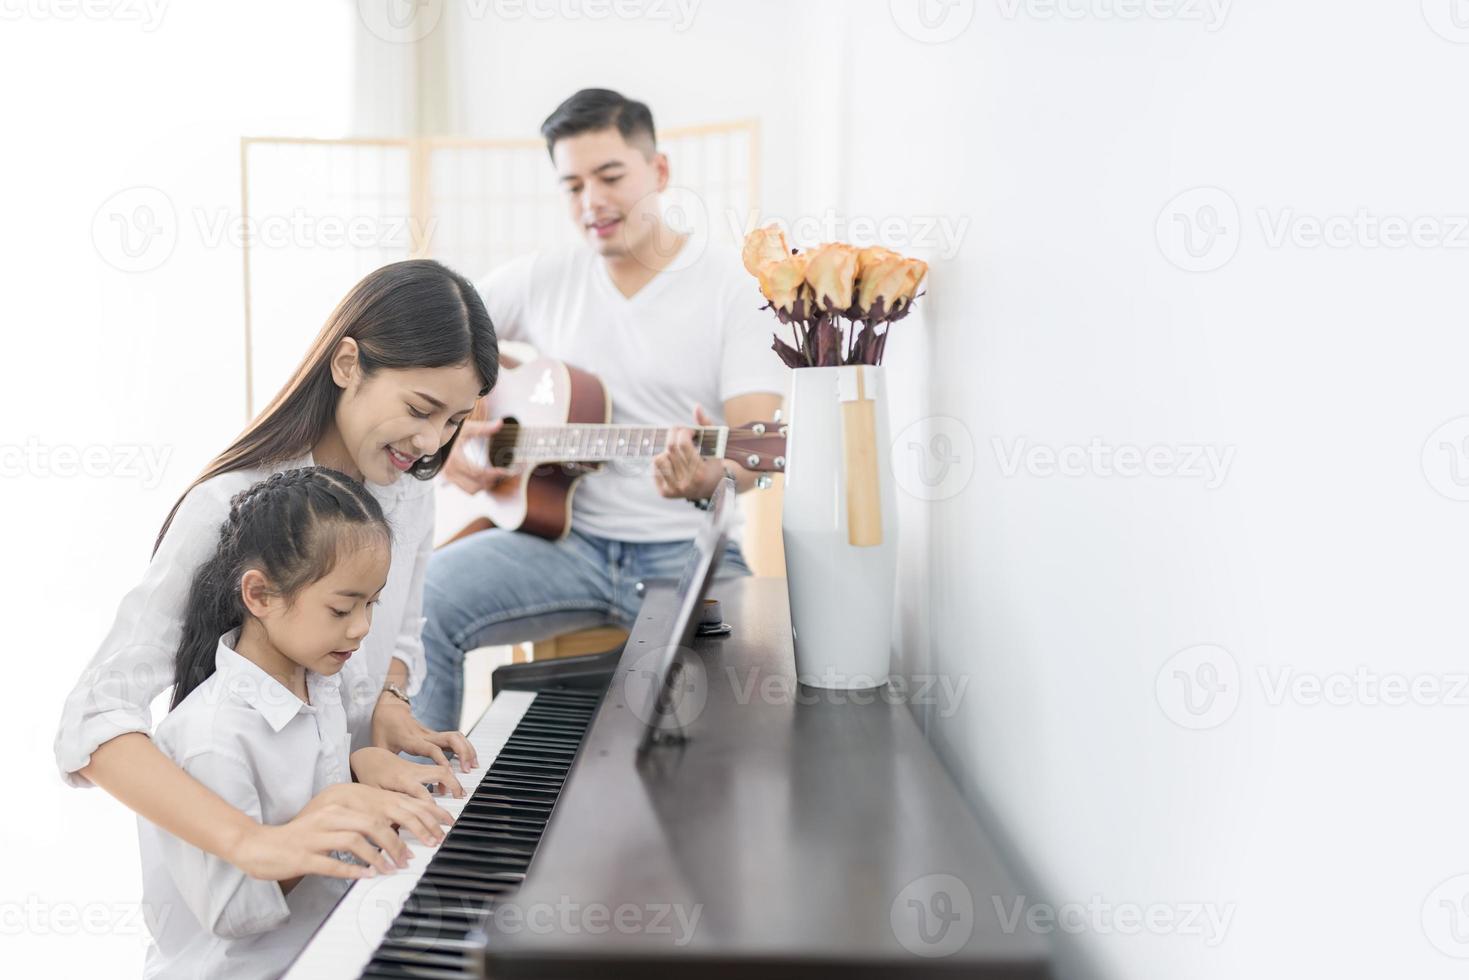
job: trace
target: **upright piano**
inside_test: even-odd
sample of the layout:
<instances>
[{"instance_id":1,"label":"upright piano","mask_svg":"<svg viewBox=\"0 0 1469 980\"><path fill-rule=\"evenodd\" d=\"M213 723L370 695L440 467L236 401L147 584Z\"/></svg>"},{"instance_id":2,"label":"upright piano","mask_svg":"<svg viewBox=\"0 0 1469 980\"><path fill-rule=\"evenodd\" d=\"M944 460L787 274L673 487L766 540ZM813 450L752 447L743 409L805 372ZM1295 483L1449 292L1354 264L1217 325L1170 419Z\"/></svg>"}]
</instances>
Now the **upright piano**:
<instances>
[{"instance_id":1,"label":"upright piano","mask_svg":"<svg viewBox=\"0 0 1469 980\"><path fill-rule=\"evenodd\" d=\"M437 849L409 840L414 862L402 872L355 882L287 973L291 978L638 977L914 977L1039 978L1049 976L1049 946L1014 913L1024 902L996 847L935 757L907 705L882 692L826 692L796 685L785 580L744 578L716 582L709 597L720 600L731 633L696 639L686 652L677 690L682 737L638 751L645 727L632 686L675 612L673 583L650 582L636 625L620 651L498 668L492 705L470 731L482 768L462 776L466 799L441 801L457 820Z\"/></svg>"}]
</instances>

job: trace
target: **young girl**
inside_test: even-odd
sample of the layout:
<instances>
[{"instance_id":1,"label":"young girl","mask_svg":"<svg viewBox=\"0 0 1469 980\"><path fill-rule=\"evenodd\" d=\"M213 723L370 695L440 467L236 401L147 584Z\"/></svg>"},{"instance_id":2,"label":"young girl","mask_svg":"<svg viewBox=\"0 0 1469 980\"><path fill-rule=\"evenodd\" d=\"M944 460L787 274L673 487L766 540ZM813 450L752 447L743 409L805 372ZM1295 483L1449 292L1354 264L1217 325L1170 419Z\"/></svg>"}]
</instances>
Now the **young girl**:
<instances>
[{"instance_id":1,"label":"young girl","mask_svg":"<svg viewBox=\"0 0 1469 980\"><path fill-rule=\"evenodd\" d=\"M288 822L324 789L350 781L349 765L382 749L364 748L350 756L341 677L369 630L373 609L388 578L391 534L380 505L359 483L331 469L312 467L283 471L234 497L213 555L195 572L184 612L171 709L153 735L159 750L196 780L248 815L268 825ZM139 819L145 913L153 938L144 969L146 977L277 977L340 898L347 882L314 876L279 883L252 879L236 868Z\"/></svg>"},{"instance_id":2,"label":"young girl","mask_svg":"<svg viewBox=\"0 0 1469 980\"><path fill-rule=\"evenodd\" d=\"M436 843L449 816L433 804L422 784L435 781L462 796L444 753L450 750L466 772L478 762L462 734L431 732L414 719L406 699L423 682L422 589L433 529L433 477L443 465L462 421L497 378L497 344L484 304L470 282L436 262L415 259L386 266L366 276L335 309L293 377L243 433L207 466L165 521L143 580L123 598L109 633L65 704L55 745L58 767L72 786L100 785L153 825L257 878L282 881L308 873L361 878L366 869L335 857L345 833L405 864L409 852L390 825L402 822L428 843ZM317 463L365 481L393 530L390 568L372 627L342 673L344 710L354 746L374 745L388 750L353 784L320 792L305 810L284 824L263 823L186 774L149 740L151 700L175 682L174 656L184 632L186 599L195 571L217 551L218 531L236 494L274 474ZM398 752L431 757L438 766L421 767L395 757ZM379 856L376 867L389 870L389 859Z\"/></svg>"}]
</instances>

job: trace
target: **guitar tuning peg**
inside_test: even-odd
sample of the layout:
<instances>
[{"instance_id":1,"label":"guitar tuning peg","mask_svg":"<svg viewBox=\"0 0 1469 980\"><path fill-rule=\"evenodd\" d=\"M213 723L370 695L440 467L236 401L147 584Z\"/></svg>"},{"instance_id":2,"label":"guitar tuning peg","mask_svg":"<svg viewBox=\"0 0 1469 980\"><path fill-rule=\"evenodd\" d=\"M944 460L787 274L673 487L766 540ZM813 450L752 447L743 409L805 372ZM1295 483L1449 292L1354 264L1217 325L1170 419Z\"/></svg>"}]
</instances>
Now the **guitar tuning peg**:
<instances>
[{"instance_id":1,"label":"guitar tuning peg","mask_svg":"<svg viewBox=\"0 0 1469 980\"><path fill-rule=\"evenodd\" d=\"M751 426L752 432L756 435L764 435L766 431L765 426L763 422L756 422Z\"/></svg>"},{"instance_id":2,"label":"guitar tuning peg","mask_svg":"<svg viewBox=\"0 0 1469 980\"><path fill-rule=\"evenodd\" d=\"M778 408L774 412L773 421L780 423L783 418L783 410Z\"/></svg>"},{"instance_id":3,"label":"guitar tuning peg","mask_svg":"<svg viewBox=\"0 0 1469 980\"><path fill-rule=\"evenodd\" d=\"M785 466L786 461L784 456L778 456L773 459L773 465L779 470L783 470Z\"/></svg>"},{"instance_id":4,"label":"guitar tuning peg","mask_svg":"<svg viewBox=\"0 0 1469 980\"><path fill-rule=\"evenodd\" d=\"M746 457L746 467L752 469L759 465L759 455L751 453Z\"/></svg>"},{"instance_id":5,"label":"guitar tuning peg","mask_svg":"<svg viewBox=\"0 0 1469 980\"><path fill-rule=\"evenodd\" d=\"M756 477L755 486L759 489L767 489L772 485L773 481L772 477L768 474L762 473Z\"/></svg>"}]
</instances>

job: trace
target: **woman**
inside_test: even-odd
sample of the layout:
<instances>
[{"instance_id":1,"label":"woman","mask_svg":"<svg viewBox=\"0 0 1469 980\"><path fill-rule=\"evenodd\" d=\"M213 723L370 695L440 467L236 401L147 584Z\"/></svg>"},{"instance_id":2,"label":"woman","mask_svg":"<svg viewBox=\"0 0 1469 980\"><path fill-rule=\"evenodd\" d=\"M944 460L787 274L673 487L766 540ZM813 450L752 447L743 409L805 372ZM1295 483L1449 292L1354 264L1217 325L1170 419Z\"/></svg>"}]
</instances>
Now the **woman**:
<instances>
[{"instance_id":1,"label":"woman","mask_svg":"<svg viewBox=\"0 0 1469 980\"><path fill-rule=\"evenodd\" d=\"M463 420L496 380L498 355L493 326L471 283L434 261L397 262L369 274L341 301L287 385L233 443L215 458L175 505L157 539L154 556L141 582L123 598L111 630L67 700L55 745L58 767L73 786L99 785L157 827L260 878L278 880L308 874L359 878L368 870L332 856L367 839L403 865L409 853L392 829L394 822L415 828L433 844L448 816L434 804L422 784L437 782L462 795L444 751L455 753L464 772L478 764L473 749L459 732L432 732L416 721L406 700L423 681L424 667L420 635L423 580L433 532L433 478L448 456ZM393 530L390 572L370 630L343 672L342 689L353 748L370 745L431 758L436 766L419 766L401 759L379 771L378 785L349 784L321 792L296 818L280 826L263 826L194 780L151 744L149 702L174 682L173 653L178 647L190 580L215 549L233 495L281 470L313 465L331 467L368 484Z\"/></svg>"}]
</instances>

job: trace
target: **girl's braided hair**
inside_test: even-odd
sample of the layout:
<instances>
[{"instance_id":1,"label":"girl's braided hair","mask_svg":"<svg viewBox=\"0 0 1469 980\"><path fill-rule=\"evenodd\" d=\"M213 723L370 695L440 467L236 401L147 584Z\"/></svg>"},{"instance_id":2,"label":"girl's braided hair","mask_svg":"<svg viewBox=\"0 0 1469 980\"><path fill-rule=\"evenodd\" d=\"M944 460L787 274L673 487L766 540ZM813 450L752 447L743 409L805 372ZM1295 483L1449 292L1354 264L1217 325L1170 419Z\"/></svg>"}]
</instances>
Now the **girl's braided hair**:
<instances>
[{"instance_id":1,"label":"girl's braided hair","mask_svg":"<svg viewBox=\"0 0 1469 980\"><path fill-rule=\"evenodd\" d=\"M348 540L344 535L352 531L360 544L371 538L389 542L392 535L380 505L360 482L329 468L315 466L283 470L233 496L227 520L221 525L216 553L197 570L190 586L181 639L175 658L175 687L169 710L177 706L215 671L215 656L219 637L242 625L249 615L242 600L240 581L247 570L259 569L271 583L275 593L291 601L306 586L330 573Z\"/></svg>"}]
</instances>

